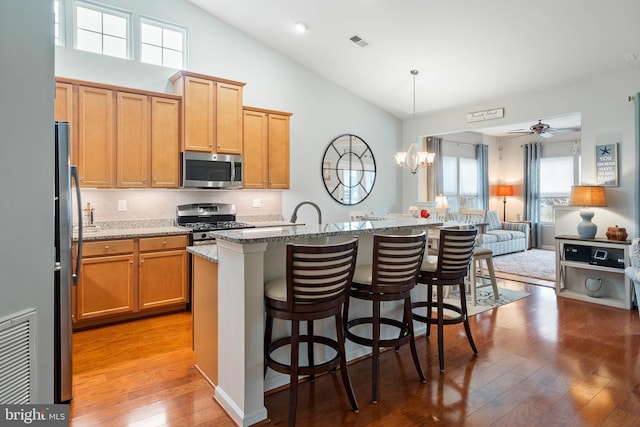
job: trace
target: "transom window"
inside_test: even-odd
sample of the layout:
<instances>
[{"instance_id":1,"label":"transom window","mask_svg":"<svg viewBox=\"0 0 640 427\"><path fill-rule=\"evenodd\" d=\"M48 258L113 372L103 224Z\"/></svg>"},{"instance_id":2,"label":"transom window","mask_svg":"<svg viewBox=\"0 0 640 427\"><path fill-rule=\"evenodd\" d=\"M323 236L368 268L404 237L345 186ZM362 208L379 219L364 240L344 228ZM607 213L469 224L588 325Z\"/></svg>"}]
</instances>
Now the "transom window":
<instances>
[{"instance_id":1,"label":"transom window","mask_svg":"<svg viewBox=\"0 0 640 427\"><path fill-rule=\"evenodd\" d=\"M82 50L110 56L129 59L130 19L130 15L126 13L109 9L89 3L80 2L76 2L75 14L76 20L76 48Z\"/></svg>"},{"instance_id":2,"label":"transom window","mask_svg":"<svg viewBox=\"0 0 640 427\"><path fill-rule=\"evenodd\" d=\"M185 62L186 28L155 21L144 17L141 21L141 62L179 69L184 68Z\"/></svg>"},{"instance_id":3,"label":"transom window","mask_svg":"<svg viewBox=\"0 0 640 427\"><path fill-rule=\"evenodd\" d=\"M63 12L61 8L61 4L59 0L54 0L53 4L54 10L54 37L55 45L64 46L64 38L63 36L64 30L63 22L62 18Z\"/></svg>"}]
</instances>

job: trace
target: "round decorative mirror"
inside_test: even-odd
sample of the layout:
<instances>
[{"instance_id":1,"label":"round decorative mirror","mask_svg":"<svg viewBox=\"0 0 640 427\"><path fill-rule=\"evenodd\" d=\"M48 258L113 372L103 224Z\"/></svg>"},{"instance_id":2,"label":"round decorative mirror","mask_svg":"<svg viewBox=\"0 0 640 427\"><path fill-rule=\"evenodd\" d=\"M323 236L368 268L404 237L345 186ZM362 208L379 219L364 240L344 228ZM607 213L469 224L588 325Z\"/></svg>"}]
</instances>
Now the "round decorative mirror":
<instances>
[{"instance_id":1,"label":"round decorative mirror","mask_svg":"<svg viewBox=\"0 0 640 427\"><path fill-rule=\"evenodd\" d=\"M322 174L325 187L331 196L338 202L345 205L354 205L363 201L371 192L375 183L376 171L375 159L371 150L367 143L358 136L350 134L344 134L334 139L328 146L324 154L322 164Z\"/></svg>"}]
</instances>

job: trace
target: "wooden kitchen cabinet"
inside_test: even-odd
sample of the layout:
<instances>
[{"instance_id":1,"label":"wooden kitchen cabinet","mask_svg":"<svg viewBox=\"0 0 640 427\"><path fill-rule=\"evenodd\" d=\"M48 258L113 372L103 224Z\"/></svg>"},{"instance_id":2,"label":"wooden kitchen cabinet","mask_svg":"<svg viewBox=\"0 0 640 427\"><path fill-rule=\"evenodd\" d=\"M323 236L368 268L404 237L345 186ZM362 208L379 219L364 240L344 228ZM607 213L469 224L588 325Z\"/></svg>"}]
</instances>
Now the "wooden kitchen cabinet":
<instances>
[{"instance_id":1,"label":"wooden kitchen cabinet","mask_svg":"<svg viewBox=\"0 0 640 427\"><path fill-rule=\"evenodd\" d=\"M179 188L180 178L181 97L172 95L57 77L56 84L55 119L61 121L69 121L71 125L71 163L78 165L82 187L119 188L159 187L164 188Z\"/></svg>"},{"instance_id":2,"label":"wooden kitchen cabinet","mask_svg":"<svg viewBox=\"0 0 640 427\"><path fill-rule=\"evenodd\" d=\"M114 187L115 142L114 95L113 90L81 86L78 90L78 169L81 186L88 187Z\"/></svg>"},{"instance_id":3,"label":"wooden kitchen cabinet","mask_svg":"<svg viewBox=\"0 0 640 427\"><path fill-rule=\"evenodd\" d=\"M152 187L177 188L179 184L179 100L132 93L117 92L117 142L116 146L117 158L117 186L128 188Z\"/></svg>"},{"instance_id":4,"label":"wooden kitchen cabinet","mask_svg":"<svg viewBox=\"0 0 640 427\"><path fill-rule=\"evenodd\" d=\"M216 152L230 154L242 154L243 142L243 132L242 87L241 85L217 82L216 87Z\"/></svg>"},{"instance_id":5,"label":"wooden kitchen cabinet","mask_svg":"<svg viewBox=\"0 0 640 427\"><path fill-rule=\"evenodd\" d=\"M72 288L72 307L73 329L79 329L97 326L186 309L189 300L188 287L188 268L186 247L188 239L186 235L155 237L138 237L130 239L87 241L83 242L83 253L78 284ZM77 252L77 243L74 243L73 260L74 265Z\"/></svg>"},{"instance_id":6,"label":"wooden kitchen cabinet","mask_svg":"<svg viewBox=\"0 0 640 427\"><path fill-rule=\"evenodd\" d=\"M260 188L283 189L289 188L290 182L289 172L290 168L289 146L290 142L290 113L281 112L250 107L244 107L244 154L243 158L244 178L244 188Z\"/></svg>"},{"instance_id":7,"label":"wooden kitchen cabinet","mask_svg":"<svg viewBox=\"0 0 640 427\"><path fill-rule=\"evenodd\" d=\"M83 243L83 255L81 263L81 271L77 285L75 306L76 310L75 320L79 321L133 312L136 308L135 303L135 286L134 241L130 239L110 241L88 242Z\"/></svg>"},{"instance_id":8,"label":"wooden kitchen cabinet","mask_svg":"<svg viewBox=\"0 0 640 427\"><path fill-rule=\"evenodd\" d=\"M187 271L187 254L186 250L187 236L171 236L167 237L140 238L139 270L139 288L140 292L139 305L140 310L162 306L173 305L188 302Z\"/></svg>"},{"instance_id":9,"label":"wooden kitchen cabinet","mask_svg":"<svg viewBox=\"0 0 640 427\"><path fill-rule=\"evenodd\" d=\"M180 100L158 97L151 97L151 187L172 188L178 188L180 184L180 166L179 162L180 142Z\"/></svg>"},{"instance_id":10,"label":"wooden kitchen cabinet","mask_svg":"<svg viewBox=\"0 0 640 427\"><path fill-rule=\"evenodd\" d=\"M116 182L117 187L135 188L149 186L150 154L149 125L150 121L148 96L144 95L122 92L117 93L116 151L117 155L116 162L117 167Z\"/></svg>"},{"instance_id":11,"label":"wooden kitchen cabinet","mask_svg":"<svg viewBox=\"0 0 640 427\"><path fill-rule=\"evenodd\" d=\"M197 151L213 153L241 154L243 145L242 106L242 93L245 83L228 80L184 71L180 71L171 77L175 94L183 95L183 112L182 116L183 128L182 151Z\"/></svg>"}]
</instances>

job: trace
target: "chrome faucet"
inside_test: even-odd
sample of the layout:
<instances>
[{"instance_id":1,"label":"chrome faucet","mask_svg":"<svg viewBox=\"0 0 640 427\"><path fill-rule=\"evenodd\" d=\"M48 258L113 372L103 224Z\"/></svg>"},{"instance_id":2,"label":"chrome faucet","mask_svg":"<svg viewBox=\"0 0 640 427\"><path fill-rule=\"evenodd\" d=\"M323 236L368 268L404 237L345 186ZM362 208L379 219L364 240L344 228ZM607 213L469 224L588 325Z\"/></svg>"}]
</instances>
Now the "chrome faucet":
<instances>
[{"instance_id":1,"label":"chrome faucet","mask_svg":"<svg viewBox=\"0 0 640 427\"><path fill-rule=\"evenodd\" d=\"M297 212L300 207L306 204L308 204L312 206L316 209L318 216L318 224L322 224L322 216L321 211L318 205L312 202L308 201L304 201L302 202L301 202L295 207L290 220L291 223L295 223L297 219Z\"/></svg>"}]
</instances>

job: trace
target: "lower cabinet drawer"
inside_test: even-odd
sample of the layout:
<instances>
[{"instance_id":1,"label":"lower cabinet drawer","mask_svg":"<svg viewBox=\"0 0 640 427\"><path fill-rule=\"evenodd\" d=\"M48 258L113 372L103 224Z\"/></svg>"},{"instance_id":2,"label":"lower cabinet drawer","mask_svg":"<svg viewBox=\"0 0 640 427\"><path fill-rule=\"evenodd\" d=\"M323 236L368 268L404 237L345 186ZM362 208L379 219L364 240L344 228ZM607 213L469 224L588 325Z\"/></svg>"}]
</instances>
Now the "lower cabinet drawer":
<instances>
[{"instance_id":1,"label":"lower cabinet drawer","mask_svg":"<svg viewBox=\"0 0 640 427\"><path fill-rule=\"evenodd\" d=\"M114 240L83 242L82 248L83 252L82 254L83 258L87 257L98 256L122 254L134 252L134 239L125 239L123 240Z\"/></svg>"}]
</instances>

